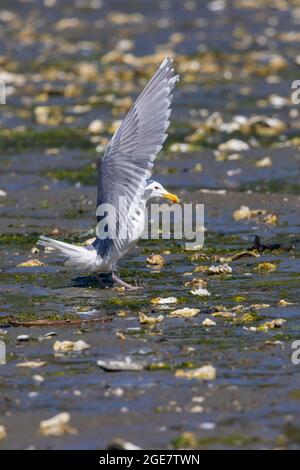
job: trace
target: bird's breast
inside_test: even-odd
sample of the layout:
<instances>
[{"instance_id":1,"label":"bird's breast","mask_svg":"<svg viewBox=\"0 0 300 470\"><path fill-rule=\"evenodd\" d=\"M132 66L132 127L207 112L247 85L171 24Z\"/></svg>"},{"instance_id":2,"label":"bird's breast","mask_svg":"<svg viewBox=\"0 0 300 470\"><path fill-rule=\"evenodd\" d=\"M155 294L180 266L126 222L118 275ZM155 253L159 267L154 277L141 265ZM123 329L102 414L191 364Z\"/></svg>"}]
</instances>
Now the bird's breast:
<instances>
[{"instance_id":1,"label":"bird's breast","mask_svg":"<svg viewBox=\"0 0 300 470\"><path fill-rule=\"evenodd\" d=\"M140 204L134 215L132 217L130 221L130 224L128 232L129 232L129 239L130 243L134 243L133 242L138 240L142 235L144 231L145 224L145 220L146 212L144 204Z\"/></svg>"}]
</instances>

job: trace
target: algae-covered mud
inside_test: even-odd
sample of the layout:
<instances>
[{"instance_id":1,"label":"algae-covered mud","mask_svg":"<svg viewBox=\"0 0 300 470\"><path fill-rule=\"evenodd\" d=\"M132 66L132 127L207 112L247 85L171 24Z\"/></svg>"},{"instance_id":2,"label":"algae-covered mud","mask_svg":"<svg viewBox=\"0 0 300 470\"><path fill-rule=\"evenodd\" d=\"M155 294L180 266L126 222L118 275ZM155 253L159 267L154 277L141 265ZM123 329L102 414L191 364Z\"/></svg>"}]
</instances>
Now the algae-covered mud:
<instances>
[{"instance_id":1,"label":"algae-covered mud","mask_svg":"<svg viewBox=\"0 0 300 470\"><path fill-rule=\"evenodd\" d=\"M83 0L79 1L52 0L24 2L13 0L0 2L0 79L6 83L6 104L0 104L0 343L6 346L6 364L0 365L0 449L104 449L120 438L144 449L246 449L300 449L300 415L299 342L300 220L300 104L291 102L292 82L300 78L299 33L299 1L134 1ZM182 78L176 90L169 137L156 162L154 177L184 201L205 204L205 243L203 249L186 252L183 240L144 240L119 264L124 280L141 283L145 289L130 293L117 288L101 289L92 275L68 273L58 262L58 257L35 247L40 233L81 244L94 237L97 159L135 98L166 54L175 57L174 66Z\"/></svg>"}]
</instances>

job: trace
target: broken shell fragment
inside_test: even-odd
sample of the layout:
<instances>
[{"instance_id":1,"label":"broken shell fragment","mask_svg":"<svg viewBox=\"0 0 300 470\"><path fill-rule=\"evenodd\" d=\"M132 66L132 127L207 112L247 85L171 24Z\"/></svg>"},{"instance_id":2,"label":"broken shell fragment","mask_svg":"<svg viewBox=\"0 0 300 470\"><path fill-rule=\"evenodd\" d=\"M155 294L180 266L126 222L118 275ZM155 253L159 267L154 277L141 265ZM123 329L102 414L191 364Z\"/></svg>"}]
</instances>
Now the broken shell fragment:
<instances>
[{"instance_id":1,"label":"broken shell fragment","mask_svg":"<svg viewBox=\"0 0 300 470\"><path fill-rule=\"evenodd\" d=\"M5 439L7 436L6 430L4 426L2 425L0 425L0 441Z\"/></svg>"},{"instance_id":2,"label":"broken shell fragment","mask_svg":"<svg viewBox=\"0 0 300 470\"><path fill-rule=\"evenodd\" d=\"M260 271L271 272L275 271L277 267L276 264L267 262L261 262L263 263L259 263L254 269L254 271Z\"/></svg>"},{"instance_id":3,"label":"broken shell fragment","mask_svg":"<svg viewBox=\"0 0 300 470\"><path fill-rule=\"evenodd\" d=\"M108 444L107 449L110 450L141 450L141 447L138 446L130 442L128 442L120 438L115 438Z\"/></svg>"},{"instance_id":4,"label":"broken shell fragment","mask_svg":"<svg viewBox=\"0 0 300 470\"><path fill-rule=\"evenodd\" d=\"M196 295L202 297L203 297L211 296L211 293L205 288L200 288L192 290L189 292L193 295Z\"/></svg>"},{"instance_id":5,"label":"broken shell fragment","mask_svg":"<svg viewBox=\"0 0 300 470\"><path fill-rule=\"evenodd\" d=\"M79 432L74 428L69 425L70 418L71 418L70 414L66 412L63 412L56 415L49 419L41 421L40 424L39 431L42 435L47 436L51 436L60 437L69 434L73 435Z\"/></svg>"},{"instance_id":6,"label":"broken shell fragment","mask_svg":"<svg viewBox=\"0 0 300 470\"><path fill-rule=\"evenodd\" d=\"M294 304L283 299L282 299L278 301L278 306L284 307L287 306L292 305Z\"/></svg>"},{"instance_id":7,"label":"broken shell fragment","mask_svg":"<svg viewBox=\"0 0 300 470\"><path fill-rule=\"evenodd\" d=\"M165 265L165 260L163 256L159 254L153 254L147 258L147 264L155 266L161 266Z\"/></svg>"},{"instance_id":8,"label":"broken shell fragment","mask_svg":"<svg viewBox=\"0 0 300 470\"><path fill-rule=\"evenodd\" d=\"M154 325L161 322L164 318L163 315L158 316L158 317L149 316L145 315L147 314L141 313L139 315L139 320L140 324L147 325Z\"/></svg>"},{"instance_id":9,"label":"broken shell fragment","mask_svg":"<svg viewBox=\"0 0 300 470\"><path fill-rule=\"evenodd\" d=\"M281 319L279 318L280 319L276 319L269 321L268 321L258 326L257 329L259 331L266 331L270 329L273 329L282 327L285 322L286 324L286 320L285 319Z\"/></svg>"},{"instance_id":10,"label":"broken shell fragment","mask_svg":"<svg viewBox=\"0 0 300 470\"><path fill-rule=\"evenodd\" d=\"M252 210L247 206L242 205L238 210L234 211L233 216L233 217L235 221L246 220L250 220L259 215L265 213L265 211L261 210Z\"/></svg>"},{"instance_id":11,"label":"broken shell fragment","mask_svg":"<svg viewBox=\"0 0 300 470\"><path fill-rule=\"evenodd\" d=\"M125 357L125 360L98 360L97 363L98 366L108 372L119 371L140 371L144 369L144 364L142 363L132 362L131 358L129 357Z\"/></svg>"},{"instance_id":12,"label":"broken shell fragment","mask_svg":"<svg viewBox=\"0 0 300 470\"><path fill-rule=\"evenodd\" d=\"M207 271L207 274L230 274L232 273L232 269L226 262L225 264L221 264L217 266L210 266Z\"/></svg>"},{"instance_id":13,"label":"broken shell fragment","mask_svg":"<svg viewBox=\"0 0 300 470\"><path fill-rule=\"evenodd\" d=\"M54 344L53 347L54 351L63 353L68 352L79 352L87 349L91 347L90 346L85 342L83 340L79 340L75 342L73 341L61 341L57 340Z\"/></svg>"},{"instance_id":14,"label":"broken shell fragment","mask_svg":"<svg viewBox=\"0 0 300 470\"><path fill-rule=\"evenodd\" d=\"M231 139L227 141L226 142L219 145L218 150L222 152L237 152L249 150L250 146L249 148L249 144L239 139Z\"/></svg>"},{"instance_id":15,"label":"broken shell fragment","mask_svg":"<svg viewBox=\"0 0 300 470\"><path fill-rule=\"evenodd\" d=\"M16 364L16 367L20 367L37 368L43 366L47 363L46 362L40 361L27 361L25 362Z\"/></svg>"},{"instance_id":16,"label":"broken shell fragment","mask_svg":"<svg viewBox=\"0 0 300 470\"><path fill-rule=\"evenodd\" d=\"M194 379L210 380L214 380L216 377L216 368L211 365L205 365L197 369L189 370L182 370L180 369L176 371L175 376L179 378Z\"/></svg>"},{"instance_id":17,"label":"broken shell fragment","mask_svg":"<svg viewBox=\"0 0 300 470\"><path fill-rule=\"evenodd\" d=\"M255 165L257 166L255 167L262 168L271 167L272 165L272 161L270 157L264 157L263 159L256 161Z\"/></svg>"},{"instance_id":18,"label":"broken shell fragment","mask_svg":"<svg viewBox=\"0 0 300 470\"><path fill-rule=\"evenodd\" d=\"M42 262L36 259L32 259L18 264L17 267L33 267L44 266L46 265Z\"/></svg>"},{"instance_id":19,"label":"broken shell fragment","mask_svg":"<svg viewBox=\"0 0 300 470\"><path fill-rule=\"evenodd\" d=\"M196 316L200 311L200 309L194 308L190 308L186 307L184 308L175 310L171 312L170 311L170 316L173 317L179 317L188 318Z\"/></svg>"},{"instance_id":20,"label":"broken shell fragment","mask_svg":"<svg viewBox=\"0 0 300 470\"><path fill-rule=\"evenodd\" d=\"M215 326L216 324L217 323L212 320L208 318L206 318L202 321L202 325L205 326Z\"/></svg>"},{"instance_id":21,"label":"broken shell fragment","mask_svg":"<svg viewBox=\"0 0 300 470\"><path fill-rule=\"evenodd\" d=\"M151 299L151 303L157 305L172 304L177 302L177 298L176 297L162 298L159 297Z\"/></svg>"}]
</instances>

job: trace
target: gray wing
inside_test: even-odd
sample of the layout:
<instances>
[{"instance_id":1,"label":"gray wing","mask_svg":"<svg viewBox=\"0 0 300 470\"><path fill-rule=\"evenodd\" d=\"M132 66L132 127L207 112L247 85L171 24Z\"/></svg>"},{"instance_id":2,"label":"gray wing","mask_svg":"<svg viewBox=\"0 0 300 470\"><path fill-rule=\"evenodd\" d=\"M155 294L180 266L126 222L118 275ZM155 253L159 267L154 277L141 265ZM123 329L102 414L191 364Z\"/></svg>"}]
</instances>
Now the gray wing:
<instances>
[{"instance_id":1,"label":"gray wing","mask_svg":"<svg viewBox=\"0 0 300 470\"><path fill-rule=\"evenodd\" d=\"M125 230L129 219L136 211L143 196L147 182L151 175L154 160L167 136L166 131L169 125L170 108L172 100L172 90L179 77L174 75L171 59L166 58L160 66L136 101L132 108L124 119L121 125L112 138L108 146L102 161L99 177L98 189L97 206L101 204L111 204L115 209L115 220L108 218L108 237L99 250L102 257L114 245L118 252L122 252L122 247L125 242L123 238L113 238L110 227L116 226L119 231ZM126 198L128 205L119 208L119 196Z\"/></svg>"}]
</instances>

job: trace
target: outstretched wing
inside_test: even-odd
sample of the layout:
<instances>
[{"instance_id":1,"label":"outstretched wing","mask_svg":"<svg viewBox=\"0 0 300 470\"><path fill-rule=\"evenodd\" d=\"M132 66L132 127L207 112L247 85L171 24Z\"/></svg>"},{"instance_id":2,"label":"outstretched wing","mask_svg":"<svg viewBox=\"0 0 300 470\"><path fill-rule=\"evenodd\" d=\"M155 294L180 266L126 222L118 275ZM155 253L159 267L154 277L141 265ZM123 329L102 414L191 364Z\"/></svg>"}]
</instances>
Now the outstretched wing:
<instances>
[{"instance_id":1,"label":"outstretched wing","mask_svg":"<svg viewBox=\"0 0 300 470\"><path fill-rule=\"evenodd\" d=\"M154 160L167 136L166 131L169 125L170 108L172 100L172 90L179 77L174 75L171 59L166 58L160 66L143 91L137 99L135 103L110 141L102 161L99 177L97 205L109 204L115 208L115 215L108 215L108 238L99 245L101 257L110 249L113 243L118 252L122 253L122 246L127 242L123 238L115 237L115 231L117 227L117 234L126 233L128 221L138 208L146 187L146 181L150 178ZM120 207L119 197L124 198ZM123 202L127 200L127 207ZM97 234L101 239L101 234Z\"/></svg>"}]
</instances>

